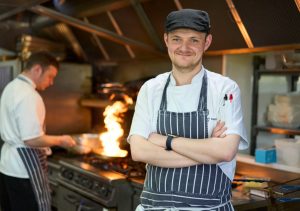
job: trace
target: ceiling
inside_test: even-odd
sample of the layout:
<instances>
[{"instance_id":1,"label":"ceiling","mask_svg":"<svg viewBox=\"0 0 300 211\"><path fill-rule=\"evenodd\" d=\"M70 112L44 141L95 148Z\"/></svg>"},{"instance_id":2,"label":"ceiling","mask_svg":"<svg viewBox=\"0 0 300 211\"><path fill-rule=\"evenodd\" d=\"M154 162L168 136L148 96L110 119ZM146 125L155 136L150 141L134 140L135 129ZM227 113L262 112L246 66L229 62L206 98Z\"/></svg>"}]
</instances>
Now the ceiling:
<instances>
[{"instance_id":1,"label":"ceiling","mask_svg":"<svg viewBox=\"0 0 300 211\"><path fill-rule=\"evenodd\" d=\"M28 50L21 41L24 34L47 40L47 45L53 43L54 46L60 45L59 50L66 52L66 58L71 60L100 62L109 64L115 62L133 59L147 59L166 56L166 50L163 42L164 24L165 18L170 11L185 8L190 8L206 10L210 15L212 28L213 42L207 54L216 55L230 53L239 53L283 49L293 49L300 48L300 0L183 0L88 0L29 0L0 0L0 29L1 33L0 48L18 53ZM39 45L32 45L37 42L31 40L32 51L40 49Z\"/></svg>"}]
</instances>

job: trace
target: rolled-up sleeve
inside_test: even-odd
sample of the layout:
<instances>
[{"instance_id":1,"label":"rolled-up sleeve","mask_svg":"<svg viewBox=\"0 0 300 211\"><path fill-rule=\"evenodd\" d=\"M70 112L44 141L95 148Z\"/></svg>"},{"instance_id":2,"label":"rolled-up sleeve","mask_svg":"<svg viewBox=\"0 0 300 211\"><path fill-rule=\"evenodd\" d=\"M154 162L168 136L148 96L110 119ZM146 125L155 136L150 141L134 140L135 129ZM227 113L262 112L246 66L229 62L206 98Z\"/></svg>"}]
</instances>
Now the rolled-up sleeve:
<instances>
[{"instance_id":1,"label":"rolled-up sleeve","mask_svg":"<svg viewBox=\"0 0 300 211\"><path fill-rule=\"evenodd\" d=\"M151 116L149 112L148 96L147 89L147 83L141 87L141 88L138 95L135 107L135 109L132 121L129 135L127 139L128 143L130 141L130 137L133 135L139 135L147 139L150 133L151 129Z\"/></svg>"}]
</instances>

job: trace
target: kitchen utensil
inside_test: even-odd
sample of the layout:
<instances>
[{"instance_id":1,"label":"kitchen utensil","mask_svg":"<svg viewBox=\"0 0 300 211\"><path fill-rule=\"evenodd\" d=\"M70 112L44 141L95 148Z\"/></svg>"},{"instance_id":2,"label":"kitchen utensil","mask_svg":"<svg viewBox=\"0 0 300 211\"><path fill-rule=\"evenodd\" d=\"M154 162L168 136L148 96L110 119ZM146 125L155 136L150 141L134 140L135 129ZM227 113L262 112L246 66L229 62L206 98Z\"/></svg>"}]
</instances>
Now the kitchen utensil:
<instances>
[{"instance_id":1,"label":"kitchen utensil","mask_svg":"<svg viewBox=\"0 0 300 211\"><path fill-rule=\"evenodd\" d=\"M99 148L101 147L101 143L99 140L99 134L85 133L84 134L80 134L74 135L72 136L75 141L78 144L73 147L69 148L69 150L71 153L78 154L87 154L91 152L93 148Z\"/></svg>"},{"instance_id":2,"label":"kitchen utensil","mask_svg":"<svg viewBox=\"0 0 300 211\"><path fill-rule=\"evenodd\" d=\"M88 146L92 148L96 147L100 147L98 146L102 144L101 143L99 140L99 134L87 133L82 133L84 134L74 135L72 136L78 145L87 146Z\"/></svg>"},{"instance_id":3,"label":"kitchen utensil","mask_svg":"<svg viewBox=\"0 0 300 211\"><path fill-rule=\"evenodd\" d=\"M78 145L76 145L72 147L67 150L73 154L78 154L82 155L90 153L92 149L90 147L86 146Z\"/></svg>"}]
</instances>

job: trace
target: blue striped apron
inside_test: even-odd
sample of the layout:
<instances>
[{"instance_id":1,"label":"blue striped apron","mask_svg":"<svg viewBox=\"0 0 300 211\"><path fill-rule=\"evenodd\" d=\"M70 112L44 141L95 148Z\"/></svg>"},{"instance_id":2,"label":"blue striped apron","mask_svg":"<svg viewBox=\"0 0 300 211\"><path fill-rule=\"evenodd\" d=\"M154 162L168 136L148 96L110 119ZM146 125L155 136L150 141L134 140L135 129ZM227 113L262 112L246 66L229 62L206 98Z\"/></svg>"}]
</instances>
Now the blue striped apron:
<instances>
[{"instance_id":1,"label":"blue striped apron","mask_svg":"<svg viewBox=\"0 0 300 211\"><path fill-rule=\"evenodd\" d=\"M47 174L47 156L46 149L42 148L19 147L17 150L21 158L28 173L29 177L38 206L40 211L51 211L51 197L49 184ZM17 78L27 83L30 83L26 79L19 75Z\"/></svg>"},{"instance_id":2,"label":"blue striped apron","mask_svg":"<svg viewBox=\"0 0 300 211\"><path fill-rule=\"evenodd\" d=\"M21 148L17 148L17 150L22 160L29 175L30 182L31 182L36 199L39 209L39 211L51 211L51 200L50 189L48 181L47 172L47 156L45 150L46 149L19 147Z\"/></svg>"},{"instance_id":3,"label":"blue striped apron","mask_svg":"<svg viewBox=\"0 0 300 211\"><path fill-rule=\"evenodd\" d=\"M217 164L202 164L188 167L178 168L165 168L147 164L147 172L143 191L141 195L141 204L144 210L233 210L230 200L231 196L231 181L223 172ZM164 135L172 135L189 138L198 139L203 139L208 138L208 127L207 90L207 76L205 71L204 73L198 107L197 111L181 113L167 111L167 88L170 81L170 75L168 78L164 88L160 108L158 113L157 128L157 133Z\"/></svg>"}]
</instances>

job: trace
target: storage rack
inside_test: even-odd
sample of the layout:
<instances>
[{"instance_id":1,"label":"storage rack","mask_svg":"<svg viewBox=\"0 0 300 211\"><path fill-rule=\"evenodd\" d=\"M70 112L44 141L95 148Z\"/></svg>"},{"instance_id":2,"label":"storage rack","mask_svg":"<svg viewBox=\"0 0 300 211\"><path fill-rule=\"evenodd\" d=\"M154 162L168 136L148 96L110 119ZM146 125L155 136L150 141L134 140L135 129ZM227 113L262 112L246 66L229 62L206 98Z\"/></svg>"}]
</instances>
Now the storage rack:
<instances>
[{"instance_id":1,"label":"storage rack","mask_svg":"<svg viewBox=\"0 0 300 211\"><path fill-rule=\"evenodd\" d=\"M252 98L252 107L251 130L251 136L250 155L254 155L257 144L257 136L259 132L267 132L275 134L282 134L287 136L292 137L296 135L300 135L300 129L289 129L277 127L257 125L258 106L259 86L259 81L261 76L269 75L280 76L287 76L289 85L288 91L296 91L297 87L297 82L299 78L300 72L300 68L287 69L261 70L259 66L263 63L263 59L260 57L254 57L254 63L253 75Z\"/></svg>"}]
</instances>

